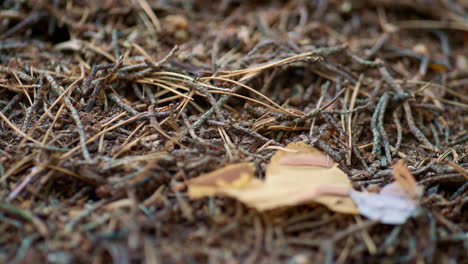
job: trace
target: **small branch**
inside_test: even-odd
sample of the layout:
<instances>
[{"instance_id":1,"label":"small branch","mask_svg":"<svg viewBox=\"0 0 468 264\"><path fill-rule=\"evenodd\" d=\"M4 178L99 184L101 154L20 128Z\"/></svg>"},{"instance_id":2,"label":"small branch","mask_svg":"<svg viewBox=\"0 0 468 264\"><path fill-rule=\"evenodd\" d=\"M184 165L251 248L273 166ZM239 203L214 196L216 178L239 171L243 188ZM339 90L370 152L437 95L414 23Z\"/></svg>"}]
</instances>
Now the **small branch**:
<instances>
[{"instance_id":1,"label":"small branch","mask_svg":"<svg viewBox=\"0 0 468 264\"><path fill-rule=\"evenodd\" d=\"M19 79L30 82L32 82L36 79L33 77L32 77L25 73L21 71L13 69L9 67L1 66L0 64L0 73L3 73L15 75L15 74L17 75Z\"/></svg>"},{"instance_id":2,"label":"small branch","mask_svg":"<svg viewBox=\"0 0 468 264\"><path fill-rule=\"evenodd\" d=\"M414 121L410 105L406 100L404 103L403 101L403 107L405 112L408 125L412 133L416 138L419 141L423 144L434 150L436 150L436 149L429 141L421 131L417 127ZM390 74L385 67L380 67L379 69L385 80L398 94L404 94L404 90L401 87Z\"/></svg>"},{"instance_id":3,"label":"small branch","mask_svg":"<svg viewBox=\"0 0 468 264\"><path fill-rule=\"evenodd\" d=\"M17 94L16 94L0 112L3 114L6 114L13 106L14 105L22 98L23 94L19 93Z\"/></svg>"},{"instance_id":4,"label":"small branch","mask_svg":"<svg viewBox=\"0 0 468 264\"><path fill-rule=\"evenodd\" d=\"M381 141L384 148L386 160L386 162L385 163L382 158L382 166L387 166L387 164L391 163L391 160L390 145L388 141L388 137L386 132L384 128L384 117L387 105L388 105L389 99L390 97L388 93L384 93L380 100L382 101L380 110L378 112L378 120L377 127L379 131L379 133L381 137Z\"/></svg>"},{"instance_id":5,"label":"small branch","mask_svg":"<svg viewBox=\"0 0 468 264\"><path fill-rule=\"evenodd\" d=\"M41 76L40 79L39 83L39 87L35 98L33 103L28 109L25 116L21 129L24 133L30 126L31 118L33 113L37 111L37 109L39 106L39 104L42 100L44 93L43 76Z\"/></svg>"},{"instance_id":6,"label":"small branch","mask_svg":"<svg viewBox=\"0 0 468 264\"><path fill-rule=\"evenodd\" d=\"M401 146L402 138L402 126L400 120L400 115L401 109L399 106L393 113L393 118L397 131L397 140L395 145L395 149L393 152L394 155L398 152Z\"/></svg>"},{"instance_id":7,"label":"small branch","mask_svg":"<svg viewBox=\"0 0 468 264\"><path fill-rule=\"evenodd\" d=\"M381 67L384 65L382 61L376 60L377 61L372 61L361 58L356 55L355 55L348 50L347 49L346 53L351 59L359 63L360 64L369 68L376 68Z\"/></svg>"},{"instance_id":8,"label":"small branch","mask_svg":"<svg viewBox=\"0 0 468 264\"><path fill-rule=\"evenodd\" d=\"M225 120L222 114L221 110L212 94L204 87L195 83L193 83L192 86L193 87L198 91L204 95L205 95L207 99L214 109L214 111L216 115L220 121L224 121Z\"/></svg>"},{"instance_id":9,"label":"small branch","mask_svg":"<svg viewBox=\"0 0 468 264\"><path fill-rule=\"evenodd\" d=\"M148 108L148 114L151 126L160 134L164 137L183 148L185 148L185 146L176 140L172 138L166 133L164 131L160 125L156 118L154 109L154 105L150 105Z\"/></svg>"},{"instance_id":10,"label":"small branch","mask_svg":"<svg viewBox=\"0 0 468 264\"><path fill-rule=\"evenodd\" d=\"M87 160L91 160L89 152L86 145L86 135L83 128L78 112L71 102L69 98L70 97L64 96L62 99L66 105L69 109L76 124L76 128L78 131L80 139L80 143L84 158ZM45 72L45 76L51 85L53 90L58 96L62 95L62 92L59 87L55 80L49 73Z\"/></svg>"},{"instance_id":11,"label":"small branch","mask_svg":"<svg viewBox=\"0 0 468 264\"><path fill-rule=\"evenodd\" d=\"M175 53L178 49L178 47L176 44L172 49L164 58L157 62L153 62L147 59L145 59L145 63L151 68L154 70L159 71L161 66L165 63L166 63L169 58L173 57Z\"/></svg>"},{"instance_id":12,"label":"small branch","mask_svg":"<svg viewBox=\"0 0 468 264\"><path fill-rule=\"evenodd\" d=\"M115 93L111 93L110 95L109 93L109 98L113 101L120 107L134 116L139 114L139 112L131 107L131 106L127 104L123 101L120 99L119 95Z\"/></svg>"}]
</instances>

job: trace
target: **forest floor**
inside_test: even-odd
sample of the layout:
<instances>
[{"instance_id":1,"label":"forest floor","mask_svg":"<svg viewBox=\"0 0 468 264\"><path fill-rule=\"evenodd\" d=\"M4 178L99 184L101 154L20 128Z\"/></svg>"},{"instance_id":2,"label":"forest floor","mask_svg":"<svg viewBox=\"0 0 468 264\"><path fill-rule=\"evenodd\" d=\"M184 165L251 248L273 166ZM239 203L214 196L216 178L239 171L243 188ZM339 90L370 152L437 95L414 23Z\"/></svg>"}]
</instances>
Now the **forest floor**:
<instances>
[{"instance_id":1,"label":"forest floor","mask_svg":"<svg viewBox=\"0 0 468 264\"><path fill-rule=\"evenodd\" d=\"M334 0L304 1L225 1L79 0L59 1L37 0L24 1L4 0L0 5L0 235L0 263L427 263L466 263L468 248L468 5L467 1L401 0L338 1ZM271 157L290 143L300 141L321 150L335 161L357 191L375 191L393 181L392 165L402 158L424 191L412 216L402 224L390 225L358 215L343 214L314 203L299 204L260 212L236 199L220 196L192 199L187 192L189 180L230 164L249 162L255 165L257 179L263 179Z\"/></svg>"}]
</instances>

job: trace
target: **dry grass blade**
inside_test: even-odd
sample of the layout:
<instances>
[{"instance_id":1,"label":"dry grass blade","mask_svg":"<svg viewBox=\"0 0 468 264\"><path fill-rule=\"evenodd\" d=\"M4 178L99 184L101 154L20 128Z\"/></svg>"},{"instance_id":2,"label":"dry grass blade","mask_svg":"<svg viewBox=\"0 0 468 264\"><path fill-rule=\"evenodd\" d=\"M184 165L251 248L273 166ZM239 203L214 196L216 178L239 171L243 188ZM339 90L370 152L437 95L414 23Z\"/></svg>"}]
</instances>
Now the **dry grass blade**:
<instances>
[{"instance_id":1,"label":"dry grass blade","mask_svg":"<svg viewBox=\"0 0 468 264\"><path fill-rule=\"evenodd\" d=\"M154 13L151 7L146 0L136 0L151 20L157 32L161 31L161 25L158 19Z\"/></svg>"},{"instance_id":2,"label":"dry grass blade","mask_svg":"<svg viewBox=\"0 0 468 264\"><path fill-rule=\"evenodd\" d=\"M354 108L358 93L361 86L362 78L363 80L363 75L360 75L358 82L357 82L355 87L354 87L350 102L349 109L349 111L352 111ZM347 121L348 127L347 125L348 133L348 144L350 147L353 146L352 135L352 114L351 112L348 116L348 123ZM352 152L351 149L350 149L348 157L351 159Z\"/></svg>"},{"instance_id":3,"label":"dry grass blade","mask_svg":"<svg viewBox=\"0 0 468 264\"><path fill-rule=\"evenodd\" d=\"M289 57L284 59L273 62L271 62L258 66L242 70L239 70L223 72L219 77L225 78L234 77L241 75L244 75L258 72L274 67L283 65L289 63L294 62L298 60L312 56L313 56L317 53L312 51L313 52L308 52ZM319 57L313 57L311 58L315 61L319 61L322 59Z\"/></svg>"},{"instance_id":4,"label":"dry grass blade","mask_svg":"<svg viewBox=\"0 0 468 264\"><path fill-rule=\"evenodd\" d=\"M365 262L464 263L466 254L463 246L468 187L467 118L468 57L466 53L467 7L466 1L400 0L371 0L359 5L352 1L261 1L129 0L95 1L28 1L4 0L0 2L0 199L0 263L228 263L358 263ZM359 213L375 221L346 215ZM396 157L404 159L408 163L397 162Z\"/></svg>"},{"instance_id":5,"label":"dry grass blade","mask_svg":"<svg viewBox=\"0 0 468 264\"><path fill-rule=\"evenodd\" d=\"M237 82L233 80L228 79L219 77L208 77L206 78L201 78L204 80L217 80L229 82L233 83L242 87L258 95L266 100L282 111L289 114L294 116L298 116L298 115L287 110L282 107L266 96L252 88L244 84Z\"/></svg>"},{"instance_id":6,"label":"dry grass blade","mask_svg":"<svg viewBox=\"0 0 468 264\"><path fill-rule=\"evenodd\" d=\"M42 146L42 143L34 139L28 135L23 132L12 123L1 111L0 114L0 118L12 129L17 133L26 139L39 145Z\"/></svg>"},{"instance_id":7,"label":"dry grass blade","mask_svg":"<svg viewBox=\"0 0 468 264\"><path fill-rule=\"evenodd\" d=\"M140 114L134 116L117 124L106 129L89 138L85 143L86 144L88 144L99 138L102 134L106 133L115 129L128 123L132 122L140 117L144 115L144 113L140 113ZM69 157L80 149L81 146L78 146L72 149L68 152L60 156L60 159L65 159Z\"/></svg>"}]
</instances>

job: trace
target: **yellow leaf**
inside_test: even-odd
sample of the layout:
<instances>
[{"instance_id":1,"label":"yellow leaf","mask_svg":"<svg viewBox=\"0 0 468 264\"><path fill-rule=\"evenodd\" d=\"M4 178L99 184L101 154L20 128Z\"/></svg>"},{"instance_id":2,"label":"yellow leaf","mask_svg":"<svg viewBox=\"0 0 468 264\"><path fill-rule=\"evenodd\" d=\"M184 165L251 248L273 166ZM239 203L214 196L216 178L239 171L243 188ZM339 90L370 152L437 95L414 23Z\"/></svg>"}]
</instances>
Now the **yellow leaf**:
<instances>
[{"instance_id":1,"label":"yellow leaf","mask_svg":"<svg viewBox=\"0 0 468 264\"><path fill-rule=\"evenodd\" d=\"M302 142L289 144L286 149L278 151L272 158L266 170L266 176L264 181L253 178L253 165L248 166L244 163L228 166L224 168L196 178L188 182L189 196L195 198L217 194L233 197L260 211L282 207L310 203L320 203L337 212L357 214L357 209L352 200L347 195L352 188L347 175L337 167L337 165L331 158L320 151Z\"/></svg>"},{"instance_id":2,"label":"yellow leaf","mask_svg":"<svg viewBox=\"0 0 468 264\"><path fill-rule=\"evenodd\" d=\"M194 199L200 198L204 196L211 196L217 193L220 188L226 188L230 186L237 188L241 188L251 183L255 173L255 169L252 163L241 163L237 164L233 164L206 174L203 174L200 176L187 181L187 185L189 186L188 193L191 198Z\"/></svg>"}]
</instances>

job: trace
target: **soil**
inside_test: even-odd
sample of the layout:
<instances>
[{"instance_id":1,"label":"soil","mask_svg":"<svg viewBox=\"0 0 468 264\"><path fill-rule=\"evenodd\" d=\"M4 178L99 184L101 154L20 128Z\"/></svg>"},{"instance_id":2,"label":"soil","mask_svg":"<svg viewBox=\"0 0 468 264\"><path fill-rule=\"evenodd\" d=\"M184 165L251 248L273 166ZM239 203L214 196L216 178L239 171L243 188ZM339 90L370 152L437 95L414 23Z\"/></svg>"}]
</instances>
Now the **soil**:
<instances>
[{"instance_id":1,"label":"soil","mask_svg":"<svg viewBox=\"0 0 468 264\"><path fill-rule=\"evenodd\" d=\"M468 248L468 142L468 5L467 1L399 0L341 1L335 0L303 1L108 0L104 1L4 0L0 5L0 231L0 263L388 263L466 263ZM403 158L424 191L418 210L402 225L385 225L365 217L336 213L315 203L259 212L231 198L215 197L192 200L187 194L187 180L230 164L253 161L258 177L262 178L271 156L291 142L303 141L327 153L348 176L357 191L374 191L393 181L392 164Z\"/></svg>"}]
</instances>

